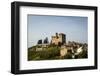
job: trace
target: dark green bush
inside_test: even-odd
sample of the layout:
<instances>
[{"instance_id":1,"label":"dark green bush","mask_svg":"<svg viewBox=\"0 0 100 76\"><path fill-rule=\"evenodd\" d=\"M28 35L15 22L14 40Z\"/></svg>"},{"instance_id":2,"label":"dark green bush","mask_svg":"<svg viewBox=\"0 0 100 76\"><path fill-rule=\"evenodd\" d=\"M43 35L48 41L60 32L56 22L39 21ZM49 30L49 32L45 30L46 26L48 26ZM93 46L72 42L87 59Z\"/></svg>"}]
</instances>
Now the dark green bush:
<instances>
[{"instance_id":1,"label":"dark green bush","mask_svg":"<svg viewBox=\"0 0 100 76\"><path fill-rule=\"evenodd\" d=\"M43 60L50 59L54 59L58 58L59 55L60 57L60 48L56 46L57 47L52 47L54 46L46 48L44 49L46 50L36 51L32 51L28 50L28 60Z\"/></svg>"}]
</instances>

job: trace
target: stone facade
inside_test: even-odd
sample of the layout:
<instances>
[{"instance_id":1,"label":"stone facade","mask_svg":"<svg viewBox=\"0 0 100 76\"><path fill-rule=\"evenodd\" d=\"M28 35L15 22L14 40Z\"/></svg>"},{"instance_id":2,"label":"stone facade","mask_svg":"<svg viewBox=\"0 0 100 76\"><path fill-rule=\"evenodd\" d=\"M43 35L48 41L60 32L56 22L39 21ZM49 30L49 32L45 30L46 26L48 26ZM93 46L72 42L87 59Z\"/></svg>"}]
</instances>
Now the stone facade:
<instances>
[{"instance_id":1,"label":"stone facade","mask_svg":"<svg viewBox=\"0 0 100 76\"><path fill-rule=\"evenodd\" d=\"M60 52L60 56L65 56L67 53L68 52L66 46L62 46Z\"/></svg>"},{"instance_id":2,"label":"stone facade","mask_svg":"<svg viewBox=\"0 0 100 76\"><path fill-rule=\"evenodd\" d=\"M66 43L66 35L62 33L60 33L58 34L57 32L55 36L52 36L51 43L57 45Z\"/></svg>"},{"instance_id":3,"label":"stone facade","mask_svg":"<svg viewBox=\"0 0 100 76\"><path fill-rule=\"evenodd\" d=\"M72 53L73 51L73 47L65 45L62 45L61 48L60 52L60 56L64 56L68 53Z\"/></svg>"}]
</instances>

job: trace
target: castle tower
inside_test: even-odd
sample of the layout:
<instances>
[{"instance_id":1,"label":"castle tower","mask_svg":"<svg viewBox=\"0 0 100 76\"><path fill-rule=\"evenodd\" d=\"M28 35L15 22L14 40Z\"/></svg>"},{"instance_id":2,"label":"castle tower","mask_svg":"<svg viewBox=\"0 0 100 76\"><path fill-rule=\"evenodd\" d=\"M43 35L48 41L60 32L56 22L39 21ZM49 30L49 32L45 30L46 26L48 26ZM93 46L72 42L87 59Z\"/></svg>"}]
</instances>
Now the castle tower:
<instances>
[{"instance_id":1,"label":"castle tower","mask_svg":"<svg viewBox=\"0 0 100 76\"><path fill-rule=\"evenodd\" d=\"M62 44L66 43L66 35L62 33L60 33L59 36L59 42L63 43Z\"/></svg>"},{"instance_id":2,"label":"castle tower","mask_svg":"<svg viewBox=\"0 0 100 76\"><path fill-rule=\"evenodd\" d=\"M51 43L57 45L59 45L59 43L62 44L66 43L66 35L62 33L58 34L57 32L55 36L52 36Z\"/></svg>"}]
</instances>

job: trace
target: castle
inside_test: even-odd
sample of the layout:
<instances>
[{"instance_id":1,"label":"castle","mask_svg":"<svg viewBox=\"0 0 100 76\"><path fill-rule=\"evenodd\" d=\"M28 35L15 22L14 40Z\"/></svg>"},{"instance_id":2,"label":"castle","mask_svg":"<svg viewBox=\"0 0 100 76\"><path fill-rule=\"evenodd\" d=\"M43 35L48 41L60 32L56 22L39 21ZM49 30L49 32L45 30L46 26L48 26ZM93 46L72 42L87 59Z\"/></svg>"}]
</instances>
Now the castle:
<instances>
[{"instance_id":1,"label":"castle","mask_svg":"<svg viewBox=\"0 0 100 76\"><path fill-rule=\"evenodd\" d=\"M49 50L53 51L52 50L54 51L55 50L54 47L58 46L59 48L59 50L57 49L60 53L59 57L60 56L62 58L68 54L70 54L70 56L68 57L75 59L73 58L77 58L77 55L81 54L82 52L83 54L83 51L87 52L87 44L84 44L72 41L73 42L69 41L70 42L66 43L66 35L63 33L56 33L55 36L51 36L51 42L49 42L47 36L42 42L42 39L38 40L38 42L36 46L37 47L34 47L36 51L42 51L46 50L47 51L49 47ZM49 46L53 44L54 44L53 46Z\"/></svg>"},{"instance_id":2,"label":"castle","mask_svg":"<svg viewBox=\"0 0 100 76\"><path fill-rule=\"evenodd\" d=\"M62 33L60 33L58 34L57 32L55 36L52 36L51 40L51 44L59 45L60 43L62 45L66 43L66 35Z\"/></svg>"}]
</instances>

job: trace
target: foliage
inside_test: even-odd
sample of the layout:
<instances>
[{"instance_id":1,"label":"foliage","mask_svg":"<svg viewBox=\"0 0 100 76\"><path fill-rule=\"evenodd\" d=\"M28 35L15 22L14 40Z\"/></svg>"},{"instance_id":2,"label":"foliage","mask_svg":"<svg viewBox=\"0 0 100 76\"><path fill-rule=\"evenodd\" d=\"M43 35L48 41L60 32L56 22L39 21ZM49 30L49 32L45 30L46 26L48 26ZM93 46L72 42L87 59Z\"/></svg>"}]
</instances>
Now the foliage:
<instances>
[{"instance_id":1,"label":"foliage","mask_svg":"<svg viewBox=\"0 0 100 76\"><path fill-rule=\"evenodd\" d=\"M67 53L64 57L64 59L72 59L72 54L71 53Z\"/></svg>"},{"instance_id":2,"label":"foliage","mask_svg":"<svg viewBox=\"0 0 100 76\"><path fill-rule=\"evenodd\" d=\"M49 42L47 36L44 40L44 44L50 43Z\"/></svg>"},{"instance_id":3,"label":"foliage","mask_svg":"<svg viewBox=\"0 0 100 76\"><path fill-rule=\"evenodd\" d=\"M84 51L77 56L79 58L87 58L88 57L87 52L88 51Z\"/></svg>"},{"instance_id":4,"label":"foliage","mask_svg":"<svg viewBox=\"0 0 100 76\"><path fill-rule=\"evenodd\" d=\"M42 44L42 39L40 40L38 40L37 44Z\"/></svg>"},{"instance_id":5,"label":"foliage","mask_svg":"<svg viewBox=\"0 0 100 76\"><path fill-rule=\"evenodd\" d=\"M43 60L50 59L54 59L58 58L59 55L60 57L60 48L58 47L49 47L47 48L46 48L40 51L36 51L32 50L32 52L29 48L28 51L28 60Z\"/></svg>"},{"instance_id":6,"label":"foliage","mask_svg":"<svg viewBox=\"0 0 100 76\"><path fill-rule=\"evenodd\" d=\"M37 45L30 48L28 48L28 58L29 62L31 60L47 60L60 59L73 59L72 56L73 55L75 54L71 52L71 50L68 51L66 55L62 57L60 56L60 52L61 46L55 45L56 44L51 44L49 45L45 47L44 47L41 45ZM83 58L87 58L88 57L87 53L88 55L87 48L85 45L83 48L84 49L83 52L82 52L77 55L75 55L75 59ZM39 48L43 49L38 51L36 49L38 48ZM76 49L75 47L74 50Z\"/></svg>"}]
</instances>

